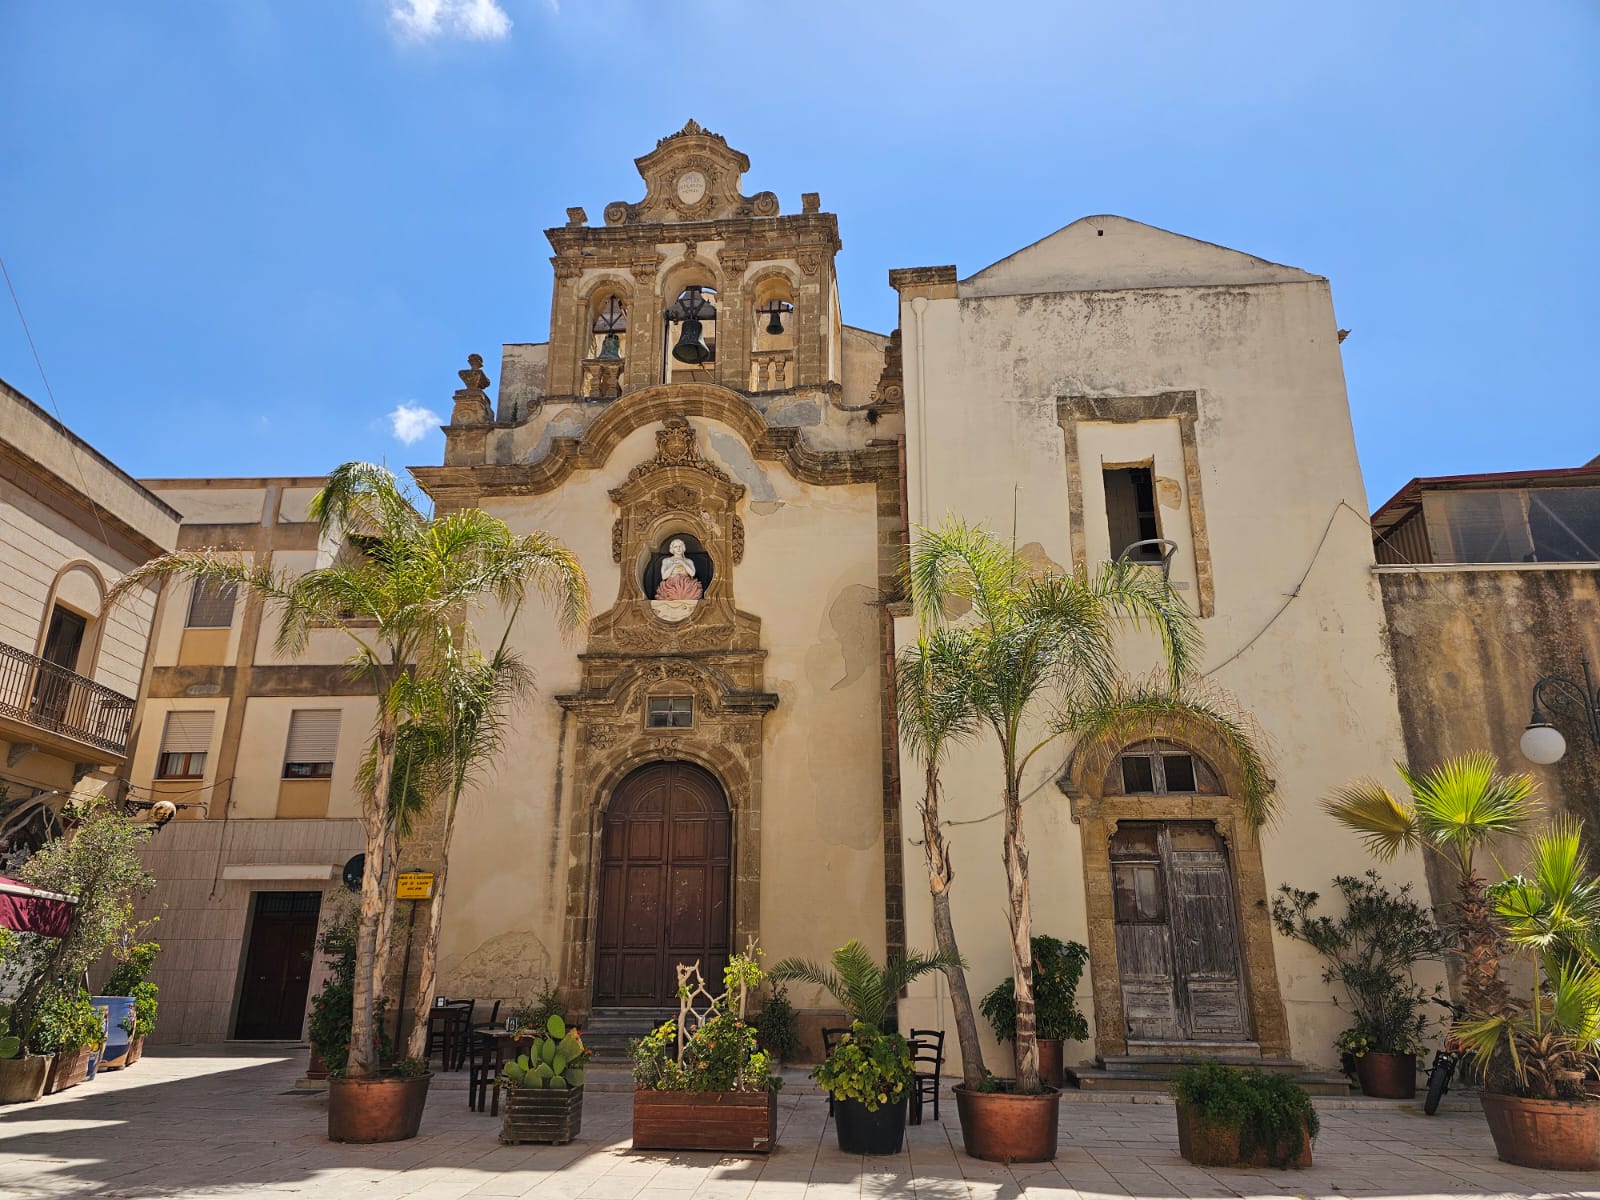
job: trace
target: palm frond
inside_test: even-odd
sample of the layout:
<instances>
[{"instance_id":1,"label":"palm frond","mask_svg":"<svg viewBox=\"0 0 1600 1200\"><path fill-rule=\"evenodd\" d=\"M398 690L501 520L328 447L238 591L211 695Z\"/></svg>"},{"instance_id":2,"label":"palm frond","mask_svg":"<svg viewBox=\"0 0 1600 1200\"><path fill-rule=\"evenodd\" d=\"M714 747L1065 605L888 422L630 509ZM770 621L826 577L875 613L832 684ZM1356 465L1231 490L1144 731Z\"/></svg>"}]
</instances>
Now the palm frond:
<instances>
[{"instance_id":1,"label":"palm frond","mask_svg":"<svg viewBox=\"0 0 1600 1200\"><path fill-rule=\"evenodd\" d=\"M1525 832L1538 807L1535 783L1527 774L1501 774L1493 754L1476 752L1450 758L1419 777L1402 764L1396 765L1412 794L1414 811L1423 836L1436 848L1451 853L1463 875L1471 872L1474 851L1496 836L1517 836Z\"/></svg>"},{"instance_id":2,"label":"palm frond","mask_svg":"<svg viewBox=\"0 0 1600 1200\"><path fill-rule=\"evenodd\" d=\"M1361 836L1369 852L1381 861L1391 861L1402 852L1416 847L1422 842L1422 829L1414 809L1396 797L1377 780L1364 779L1336 788L1321 805L1324 811Z\"/></svg>"},{"instance_id":3,"label":"palm frond","mask_svg":"<svg viewBox=\"0 0 1600 1200\"><path fill-rule=\"evenodd\" d=\"M969 682L973 667L973 639L968 631L946 627L920 635L916 643L904 648L897 657L895 679L898 726L902 742L917 758L936 768L947 746L970 740L978 730L977 712L971 702Z\"/></svg>"},{"instance_id":4,"label":"palm frond","mask_svg":"<svg viewBox=\"0 0 1600 1200\"><path fill-rule=\"evenodd\" d=\"M1094 580L1094 594L1099 601L1119 614L1132 626L1155 632L1161 641L1169 685L1175 688L1197 671L1204 639L1195 615L1164 575L1146 566L1121 558L1105 565Z\"/></svg>"}]
</instances>

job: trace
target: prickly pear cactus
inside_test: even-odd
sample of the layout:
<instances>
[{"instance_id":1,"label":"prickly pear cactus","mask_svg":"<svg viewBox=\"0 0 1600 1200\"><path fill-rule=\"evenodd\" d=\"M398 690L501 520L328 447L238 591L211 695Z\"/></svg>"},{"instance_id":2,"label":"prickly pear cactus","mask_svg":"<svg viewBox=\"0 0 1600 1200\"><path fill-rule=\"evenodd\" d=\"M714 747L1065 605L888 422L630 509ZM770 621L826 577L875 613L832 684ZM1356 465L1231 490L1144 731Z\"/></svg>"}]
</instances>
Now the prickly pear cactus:
<instances>
[{"instance_id":1,"label":"prickly pear cactus","mask_svg":"<svg viewBox=\"0 0 1600 1200\"><path fill-rule=\"evenodd\" d=\"M500 1086L510 1088L532 1088L565 1089L581 1087L585 1077L584 1064L592 1053L582 1042L580 1032L574 1028L569 1028L560 1016L552 1014L548 1019L543 1033L536 1036L527 1052L506 1063L499 1081Z\"/></svg>"}]
</instances>

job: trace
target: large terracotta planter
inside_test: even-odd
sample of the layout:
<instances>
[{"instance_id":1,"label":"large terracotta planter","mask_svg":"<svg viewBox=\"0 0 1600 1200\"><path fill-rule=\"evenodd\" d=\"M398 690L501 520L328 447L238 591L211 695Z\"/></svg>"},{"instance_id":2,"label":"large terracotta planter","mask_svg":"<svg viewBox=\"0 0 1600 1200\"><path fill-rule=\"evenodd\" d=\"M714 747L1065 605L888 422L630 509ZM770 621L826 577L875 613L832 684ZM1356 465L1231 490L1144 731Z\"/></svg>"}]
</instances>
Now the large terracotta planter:
<instances>
[{"instance_id":1,"label":"large terracotta planter","mask_svg":"<svg viewBox=\"0 0 1600 1200\"><path fill-rule=\"evenodd\" d=\"M633 1148L638 1149L683 1150L713 1150L731 1153L769 1153L777 1144L777 1097L775 1092L687 1092L635 1090L633 1106Z\"/></svg>"},{"instance_id":2,"label":"large terracotta planter","mask_svg":"<svg viewBox=\"0 0 1600 1200\"><path fill-rule=\"evenodd\" d=\"M54 1055L29 1055L0 1060L0 1104L28 1102L36 1101L42 1096L54 1059Z\"/></svg>"},{"instance_id":3,"label":"large terracotta planter","mask_svg":"<svg viewBox=\"0 0 1600 1200\"><path fill-rule=\"evenodd\" d=\"M1065 1082L1064 1061L1064 1042L1060 1039L1038 1038L1037 1043L1040 1076L1042 1081L1052 1087L1059 1089L1063 1087Z\"/></svg>"},{"instance_id":4,"label":"large terracotta planter","mask_svg":"<svg viewBox=\"0 0 1600 1200\"><path fill-rule=\"evenodd\" d=\"M1356 1059L1356 1072L1363 1094L1372 1098L1411 1099L1416 1095L1416 1055L1378 1052L1369 1052Z\"/></svg>"},{"instance_id":5,"label":"large terracotta planter","mask_svg":"<svg viewBox=\"0 0 1600 1200\"><path fill-rule=\"evenodd\" d=\"M583 1086L559 1089L506 1086L504 1090L500 1142L504 1144L537 1143L559 1145L570 1143L581 1130Z\"/></svg>"},{"instance_id":6,"label":"large terracotta planter","mask_svg":"<svg viewBox=\"0 0 1600 1200\"><path fill-rule=\"evenodd\" d=\"M1306 1169L1312 1166L1312 1139L1303 1129L1300 1152L1291 1158L1288 1153L1289 1147L1281 1142L1270 1155L1267 1147L1257 1147L1248 1158L1242 1157L1240 1131L1236 1126L1204 1120L1197 1107L1179 1102L1176 1106L1180 1154L1187 1161L1199 1166L1242 1166L1267 1167L1275 1157L1284 1168Z\"/></svg>"},{"instance_id":7,"label":"large terracotta planter","mask_svg":"<svg viewBox=\"0 0 1600 1200\"><path fill-rule=\"evenodd\" d=\"M962 1084L952 1088L956 1097L965 1150L972 1157L984 1160L1009 1163L1051 1161L1057 1153L1060 1092L1052 1087L1037 1095L971 1091Z\"/></svg>"},{"instance_id":8,"label":"large terracotta planter","mask_svg":"<svg viewBox=\"0 0 1600 1200\"><path fill-rule=\"evenodd\" d=\"M339 1142L372 1143L408 1140L418 1134L432 1073L410 1078L388 1077L329 1079L328 1134L330 1140Z\"/></svg>"},{"instance_id":9,"label":"large terracotta planter","mask_svg":"<svg viewBox=\"0 0 1600 1200\"><path fill-rule=\"evenodd\" d=\"M834 1101L834 1115L839 1148L843 1153L878 1156L899 1154L903 1145L909 1096L904 1096L895 1102L881 1105L871 1113L861 1101L841 1098Z\"/></svg>"},{"instance_id":10,"label":"large terracotta planter","mask_svg":"<svg viewBox=\"0 0 1600 1200\"><path fill-rule=\"evenodd\" d=\"M1479 1095L1500 1160L1516 1165L1549 1170L1600 1171L1600 1100L1541 1100L1484 1092Z\"/></svg>"},{"instance_id":11,"label":"large terracotta planter","mask_svg":"<svg viewBox=\"0 0 1600 1200\"><path fill-rule=\"evenodd\" d=\"M88 1047L81 1047L75 1050L58 1053L50 1069L45 1090L48 1095L67 1089L87 1080L89 1071L89 1063L92 1050Z\"/></svg>"}]
</instances>

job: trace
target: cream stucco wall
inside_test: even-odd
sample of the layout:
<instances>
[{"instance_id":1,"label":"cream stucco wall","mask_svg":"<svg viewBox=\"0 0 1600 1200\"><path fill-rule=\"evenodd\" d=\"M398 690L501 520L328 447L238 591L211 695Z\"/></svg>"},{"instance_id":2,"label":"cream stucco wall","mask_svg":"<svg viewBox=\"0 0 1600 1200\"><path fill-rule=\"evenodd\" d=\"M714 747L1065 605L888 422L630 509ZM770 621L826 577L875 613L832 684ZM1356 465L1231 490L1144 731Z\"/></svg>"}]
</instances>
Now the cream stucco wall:
<instances>
[{"instance_id":1,"label":"cream stucco wall","mask_svg":"<svg viewBox=\"0 0 1600 1200\"><path fill-rule=\"evenodd\" d=\"M875 487L869 483L823 487L797 482L780 464L756 462L738 433L713 419L693 418L703 455L749 489L739 506L747 531L742 563L716 562L717 578L732 578L734 604L760 618L766 688L780 698L766 718L761 770L761 938L769 956L823 956L853 936L883 953L884 927L876 546L878 534ZM511 639L537 677L537 691L513 720L514 732L489 778L465 799L452 851L450 896L443 937L441 988L463 994L531 997L542 978L557 979L572 848L567 843L574 805L590 805L589 782L573 778L575 746L554 696L578 689L581 642L564 643L552 631L548 610L531 600L518 620ZM577 554L588 573L597 614L611 607L618 595L622 568L611 561L612 489L656 451L654 423L630 432L599 470L577 472L558 490L532 497L485 498L482 506L520 532L546 529ZM489 611L474 618L481 640L493 644L503 628L504 614ZM796 992L795 1003L805 1006L817 998Z\"/></svg>"},{"instance_id":2,"label":"cream stucco wall","mask_svg":"<svg viewBox=\"0 0 1600 1200\"><path fill-rule=\"evenodd\" d=\"M1385 774L1404 748L1383 638L1383 620L1328 286L1324 280L1118 219L1090 218L939 295L902 296L912 522L933 523L952 513L1011 534L1060 564L1072 563L1065 440L1057 415L1058 397L1144 397L1180 389L1198 393L1197 451L1215 592L1215 616L1204 620L1206 680L1232 693L1259 723L1271 757L1281 814L1262 839L1268 891L1284 882L1326 892L1332 876L1371 865L1356 839L1320 813L1316 803L1332 787L1359 774ZM976 997L1008 971L996 758L986 749L957 754L946 770L945 816L951 823L957 873L952 902ZM1163 535L1180 542L1172 576L1195 605L1195 552L1176 420L1084 424L1078 430L1088 566L1110 557L1099 465L1154 459L1155 473L1178 485L1162 506ZM1024 784L1036 930L1086 940L1080 838L1056 781L1069 748L1062 744L1037 758ZM1308 949L1275 937L1274 951L1294 1056L1313 1064L1333 1063L1332 1038L1345 1023ZM930 910L920 846L907 845L908 942L931 946ZM943 984L921 987L907 1008L913 1024L941 1020ZM904 761L904 826L916 830L917 764ZM1408 858L1383 869L1387 880L1424 883L1420 861ZM1129 637L1124 661L1137 670L1154 660L1150 645ZM913 635L912 621L900 620L896 632L902 644ZM1093 1020L1087 979L1080 999ZM989 1066L1009 1070L1009 1050ZM1069 1062L1090 1052L1069 1047Z\"/></svg>"}]
</instances>

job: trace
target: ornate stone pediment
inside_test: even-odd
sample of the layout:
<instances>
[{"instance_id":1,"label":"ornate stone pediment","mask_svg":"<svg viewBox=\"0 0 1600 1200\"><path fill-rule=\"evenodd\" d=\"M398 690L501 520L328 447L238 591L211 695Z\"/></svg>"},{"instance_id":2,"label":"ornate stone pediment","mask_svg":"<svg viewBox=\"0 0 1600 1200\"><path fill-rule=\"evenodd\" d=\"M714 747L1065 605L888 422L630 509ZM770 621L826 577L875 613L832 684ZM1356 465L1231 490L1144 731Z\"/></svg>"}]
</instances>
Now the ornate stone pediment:
<instances>
[{"instance_id":1,"label":"ornate stone pediment","mask_svg":"<svg viewBox=\"0 0 1600 1200\"><path fill-rule=\"evenodd\" d=\"M659 140L655 150L635 160L647 189L644 199L635 203L617 201L607 205L604 214L607 226L712 220L736 217L776 217L779 213L779 201L773 192L762 192L748 198L740 193L741 175L751 166L746 155L729 147L723 136L709 132L692 119L680 131Z\"/></svg>"},{"instance_id":2,"label":"ornate stone pediment","mask_svg":"<svg viewBox=\"0 0 1600 1200\"><path fill-rule=\"evenodd\" d=\"M631 471L626 484L609 492L611 498L620 504L632 484L667 469L679 468L696 470L732 487L736 498L744 493L743 485L733 484L726 473L700 455L697 445L697 433L685 417L668 415L663 422L663 428L656 432L657 451L655 457L634 467ZM697 498L687 489L673 489L673 497L682 497L680 502L685 508Z\"/></svg>"}]
</instances>

